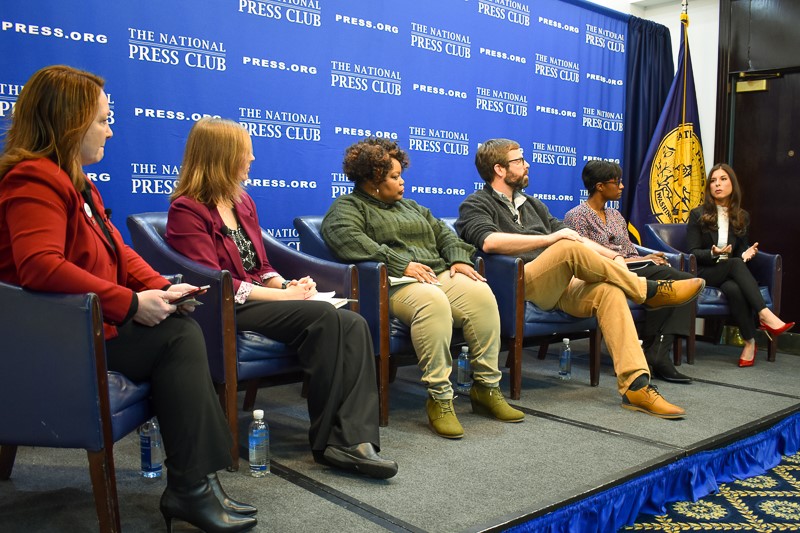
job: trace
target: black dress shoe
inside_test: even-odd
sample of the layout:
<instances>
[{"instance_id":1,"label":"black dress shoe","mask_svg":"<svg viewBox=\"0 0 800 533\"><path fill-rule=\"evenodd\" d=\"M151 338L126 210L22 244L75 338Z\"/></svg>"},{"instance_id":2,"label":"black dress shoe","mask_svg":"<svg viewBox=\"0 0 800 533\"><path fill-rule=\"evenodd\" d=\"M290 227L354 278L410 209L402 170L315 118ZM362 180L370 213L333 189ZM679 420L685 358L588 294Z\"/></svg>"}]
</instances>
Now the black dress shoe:
<instances>
[{"instance_id":1,"label":"black dress shoe","mask_svg":"<svg viewBox=\"0 0 800 533\"><path fill-rule=\"evenodd\" d=\"M652 339L647 339L646 357L652 376L668 382L677 383L688 384L692 382L692 378L681 373L675 367L670 354L670 349L674 339L674 335L660 335Z\"/></svg>"},{"instance_id":2,"label":"black dress shoe","mask_svg":"<svg viewBox=\"0 0 800 533\"><path fill-rule=\"evenodd\" d=\"M225 510L243 515L252 515L257 513L257 508L248 504L231 499L226 493L221 485L217 473L207 474L209 485L212 491Z\"/></svg>"},{"instance_id":3,"label":"black dress shoe","mask_svg":"<svg viewBox=\"0 0 800 533\"><path fill-rule=\"evenodd\" d=\"M353 470L371 477L381 479L387 479L393 477L398 472L398 466L396 462L380 457L372 443L361 443L351 446L345 446L331 445L327 446L323 454L324 459L334 466L347 470Z\"/></svg>"},{"instance_id":4,"label":"black dress shoe","mask_svg":"<svg viewBox=\"0 0 800 533\"><path fill-rule=\"evenodd\" d=\"M213 492L208 480L205 476L201 481L189 486L177 486L168 484L161 498L160 509L165 521L168 533L172 532L172 518L185 521L207 533L236 533L249 530L256 526L257 522L255 518L226 511Z\"/></svg>"},{"instance_id":5,"label":"black dress shoe","mask_svg":"<svg viewBox=\"0 0 800 533\"><path fill-rule=\"evenodd\" d=\"M651 374L652 376L668 382L687 384L692 383L692 378L679 372L671 362L659 364L653 365Z\"/></svg>"}]
</instances>

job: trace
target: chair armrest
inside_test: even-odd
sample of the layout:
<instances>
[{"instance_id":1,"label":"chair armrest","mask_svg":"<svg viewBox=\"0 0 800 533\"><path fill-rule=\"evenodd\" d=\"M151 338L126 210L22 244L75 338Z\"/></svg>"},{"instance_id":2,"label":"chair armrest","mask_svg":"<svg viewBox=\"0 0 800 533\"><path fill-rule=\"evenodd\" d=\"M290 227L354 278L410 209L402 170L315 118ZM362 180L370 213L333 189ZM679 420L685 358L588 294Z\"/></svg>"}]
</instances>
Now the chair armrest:
<instances>
[{"instance_id":1,"label":"chair armrest","mask_svg":"<svg viewBox=\"0 0 800 533\"><path fill-rule=\"evenodd\" d=\"M3 355L0 359L0 373L4 378L0 393L0 442L6 444L85 448L96 451L104 446L100 427L101 413L109 414L108 384L102 316L99 300L95 294L55 294L28 291L16 286L0 283L0 336L3 342Z\"/></svg>"},{"instance_id":2,"label":"chair armrest","mask_svg":"<svg viewBox=\"0 0 800 533\"><path fill-rule=\"evenodd\" d=\"M759 251L752 260L748 262L748 266L759 285L764 286L768 286L771 290L777 275L782 269L782 257L778 254L771 254Z\"/></svg>"},{"instance_id":3,"label":"chair armrest","mask_svg":"<svg viewBox=\"0 0 800 533\"><path fill-rule=\"evenodd\" d=\"M747 263L754 277L760 286L764 286L768 287L773 303L772 310L776 314L780 312L780 308L782 287L782 256L778 254L771 254L759 251L753 259Z\"/></svg>"},{"instance_id":4,"label":"chair armrest","mask_svg":"<svg viewBox=\"0 0 800 533\"><path fill-rule=\"evenodd\" d=\"M358 285L356 269L353 265L318 258L290 247L270 236L262 228L262 236L269 261L272 266L285 277L296 277L311 276L317 284L318 291L335 291L338 297L358 299Z\"/></svg>"},{"instance_id":5,"label":"chair armrest","mask_svg":"<svg viewBox=\"0 0 800 533\"><path fill-rule=\"evenodd\" d=\"M358 272L359 298L359 312L368 323L373 342L376 349L376 354L380 352L381 335L388 335L389 329L389 320L388 299L389 289L388 270L384 263L371 261L357 262L355 266Z\"/></svg>"},{"instance_id":6,"label":"chair armrest","mask_svg":"<svg viewBox=\"0 0 800 533\"><path fill-rule=\"evenodd\" d=\"M667 252L663 252L670 266L678 270L682 270L685 262L684 254L681 252L675 253ZM640 255L646 255L660 252L662 251L638 245L634 245Z\"/></svg>"},{"instance_id":7,"label":"chair armrest","mask_svg":"<svg viewBox=\"0 0 800 533\"><path fill-rule=\"evenodd\" d=\"M479 256L483 261L487 281L495 296L501 321L501 335L506 336L515 336L521 328L521 321L525 316L519 316L518 310L521 304L524 309L524 280L523 271L524 263L522 259L510 256L498 254L490 254L479 252Z\"/></svg>"}]
</instances>

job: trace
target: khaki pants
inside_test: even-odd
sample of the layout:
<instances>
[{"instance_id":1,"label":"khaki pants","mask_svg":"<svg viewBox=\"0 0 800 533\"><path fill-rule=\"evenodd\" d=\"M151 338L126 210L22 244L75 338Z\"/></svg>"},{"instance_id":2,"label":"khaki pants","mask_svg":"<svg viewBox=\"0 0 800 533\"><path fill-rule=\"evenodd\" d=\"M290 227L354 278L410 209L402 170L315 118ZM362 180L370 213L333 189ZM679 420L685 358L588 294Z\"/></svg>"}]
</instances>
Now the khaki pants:
<instances>
[{"instance_id":1,"label":"khaki pants","mask_svg":"<svg viewBox=\"0 0 800 533\"><path fill-rule=\"evenodd\" d=\"M596 316L614 365L620 394L624 394L632 382L641 374L649 374L648 367L627 302L627 297L639 304L646 299L646 281L615 262L601 256L593 250L580 243L563 239L550 246L538 257L524 266L526 299L545 310L556 308L576 317Z\"/></svg>"},{"instance_id":2,"label":"khaki pants","mask_svg":"<svg viewBox=\"0 0 800 533\"><path fill-rule=\"evenodd\" d=\"M437 275L441 285L411 283L400 287L390 295L390 312L404 323L410 327L412 340L418 359L418 364L423 373L422 380L431 395L437 399L452 399L453 389L449 378L453 367L450 346L453 327L461 328L470 350L470 360L474 379L488 386L497 386L502 376L497 366L500 346L500 322L497 304L493 293L485 282L475 281L460 273L451 278L449 269Z\"/></svg>"}]
</instances>

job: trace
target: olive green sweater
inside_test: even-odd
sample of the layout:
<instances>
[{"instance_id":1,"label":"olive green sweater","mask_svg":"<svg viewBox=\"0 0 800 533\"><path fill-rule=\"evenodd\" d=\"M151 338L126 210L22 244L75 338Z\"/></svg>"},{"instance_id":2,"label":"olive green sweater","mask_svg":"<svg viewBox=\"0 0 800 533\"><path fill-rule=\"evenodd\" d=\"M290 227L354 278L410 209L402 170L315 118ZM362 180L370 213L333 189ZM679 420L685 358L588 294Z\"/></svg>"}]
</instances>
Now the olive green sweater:
<instances>
[{"instance_id":1,"label":"olive green sweater","mask_svg":"<svg viewBox=\"0 0 800 533\"><path fill-rule=\"evenodd\" d=\"M441 221L432 215L431 211L412 200L403 199L393 204L386 204L368 195L356 187L352 193L338 197L333 203L324 217L321 230L323 238L340 260L356 262L363 261L376 261L386 263L389 276L402 276L408 264L413 261L429 266L438 274L456 263L472 264L471 258L475 251L474 247L461 240Z\"/></svg>"}]
</instances>

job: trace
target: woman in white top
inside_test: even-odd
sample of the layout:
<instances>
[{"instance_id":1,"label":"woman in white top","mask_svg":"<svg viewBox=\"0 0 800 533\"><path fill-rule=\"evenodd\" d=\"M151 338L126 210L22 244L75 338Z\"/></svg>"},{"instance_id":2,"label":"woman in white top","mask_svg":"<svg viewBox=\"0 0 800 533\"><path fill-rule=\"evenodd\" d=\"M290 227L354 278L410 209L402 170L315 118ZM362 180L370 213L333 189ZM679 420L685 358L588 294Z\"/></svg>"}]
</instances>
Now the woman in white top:
<instances>
[{"instance_id":1,"label":"woman in white top","mask_svg":"<svg viewBox=\"0 0 800 533\"><path fill-rule=\"evenodd\" d=\"M728 300L733 320L738 327L745 344L739 362L740 367L752 366L757 349L754 341L756 314L760 323L759 327L773 337L781 334L794 326L794 322L785 323L767 307L752 274L745 264L758 254L758 243L749 246L748 239L749 214L741 207L742 193L734 171L728 164L720 163L711 168L705 191L704 203L691 211L687 225L687 244L689 251L697 257L698 276L706 280L708 286L719 287Z\"/></svg>"}]
</instances>

